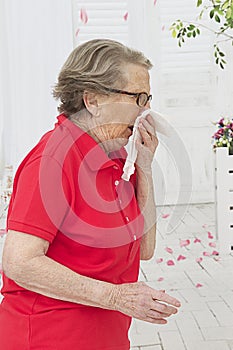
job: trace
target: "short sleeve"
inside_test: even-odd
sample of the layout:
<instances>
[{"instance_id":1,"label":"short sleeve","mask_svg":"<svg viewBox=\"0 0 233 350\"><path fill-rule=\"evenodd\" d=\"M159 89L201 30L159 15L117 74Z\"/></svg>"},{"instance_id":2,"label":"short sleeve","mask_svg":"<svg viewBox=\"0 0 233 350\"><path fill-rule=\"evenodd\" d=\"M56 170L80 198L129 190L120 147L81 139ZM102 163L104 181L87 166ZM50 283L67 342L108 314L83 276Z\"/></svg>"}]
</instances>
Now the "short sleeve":
<instances>
[{"instance_id":1,"label":"short sleeve","mask_svg":"<svg viewBox=\"0 0 233 350\"><path fill-rule=\"evenodd\" d=\"M50 157L45 156L36 159L25 165L16 175L12 197L8 213L7 226L7 230L14 230L34 235L44 239L51 243L58 232L60 226L66 215L68 206L66 193L68 193L68 182L61 166L57 161Z\"/></svg>"}]
</instances>

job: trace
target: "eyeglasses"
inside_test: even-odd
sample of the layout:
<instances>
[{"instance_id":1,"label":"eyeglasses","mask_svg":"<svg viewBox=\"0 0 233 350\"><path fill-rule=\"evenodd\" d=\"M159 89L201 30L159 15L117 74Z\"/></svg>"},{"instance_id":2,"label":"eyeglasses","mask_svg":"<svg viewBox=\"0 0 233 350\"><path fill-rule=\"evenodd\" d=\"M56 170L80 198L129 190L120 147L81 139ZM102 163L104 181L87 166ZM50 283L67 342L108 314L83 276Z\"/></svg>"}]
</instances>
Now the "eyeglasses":
<instances>
[{"instance_id":1,"label":"eyeglasses","mask_svg":"<svg viewBox=\"0 0 233 350\"><path fill-rule=\"evenodd\" d=\"M123 94L132 96L136 97L136 102L139 107L145 107L149 100L150 102L152 98L152 95L149 95L145 92L135 93L129 92L122 90L115 89L111 88L103 88L107 91L115 93Z\"/></svg>"}]
</instances>

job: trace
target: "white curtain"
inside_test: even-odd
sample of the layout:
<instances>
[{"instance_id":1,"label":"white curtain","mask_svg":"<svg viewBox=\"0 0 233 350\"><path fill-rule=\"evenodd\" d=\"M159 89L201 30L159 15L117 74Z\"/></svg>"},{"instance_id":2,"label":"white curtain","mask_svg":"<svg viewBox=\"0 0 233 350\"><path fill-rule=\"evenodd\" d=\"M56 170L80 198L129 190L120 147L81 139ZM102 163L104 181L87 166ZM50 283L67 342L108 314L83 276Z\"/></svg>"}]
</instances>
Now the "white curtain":
<instances>
[{"instance_id":1,"label":"white curtain","mask_svg":"<svg viewBox=\"0 0 233 350\"><path fill-rule=\"evenodd\" d=\"M59 71L67 56L73 48L72 35L72 15L71 0L20 0L0 0L0 36L0 47L1 51L0 70L1 77L0 84L0 132L1 140L0 157L1 167L4 163L11 164L16 167L29 150L33 147L45 131L49 130L53 126L57 112L57 102L52 99L51 91Z\"/></svg>"}]
</instances>

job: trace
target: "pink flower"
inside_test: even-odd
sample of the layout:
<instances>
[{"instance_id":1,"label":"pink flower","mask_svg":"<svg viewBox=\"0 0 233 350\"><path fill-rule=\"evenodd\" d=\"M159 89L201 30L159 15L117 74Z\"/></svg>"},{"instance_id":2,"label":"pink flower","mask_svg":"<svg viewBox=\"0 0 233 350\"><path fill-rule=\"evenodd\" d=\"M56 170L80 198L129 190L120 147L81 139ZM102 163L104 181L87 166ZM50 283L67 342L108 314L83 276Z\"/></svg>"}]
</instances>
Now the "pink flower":
<instances>
[{"instance_id":1,"label":"pink flower","mask_svg":"<svg viewBox=\"0 0 233 350\"><path fill-rule=\"evenodd\" d=\"M210 233L212 232L208 232L208 237L209 239L213 239L215 237Z\"/></svg>"},{"instance_id":2,"label":"pink flower","mask_svg":"<svg viewBox=\"0 0 233 350\"><path fill-rule=\"evenodd\" d=\"M199 288L203 286L201 283L197 283L196 286L196 288Z\"/></svg>"},{"instance_id":3,"label":"pink flower","mask_svg":"<svg viewBox=\"0 0 233 350\"><path fill-rule=\"evenodd\" d=\"M194 243L200 243L202 241L200 239L196 238L194 241Z\"/></svg>"}]
</instances>

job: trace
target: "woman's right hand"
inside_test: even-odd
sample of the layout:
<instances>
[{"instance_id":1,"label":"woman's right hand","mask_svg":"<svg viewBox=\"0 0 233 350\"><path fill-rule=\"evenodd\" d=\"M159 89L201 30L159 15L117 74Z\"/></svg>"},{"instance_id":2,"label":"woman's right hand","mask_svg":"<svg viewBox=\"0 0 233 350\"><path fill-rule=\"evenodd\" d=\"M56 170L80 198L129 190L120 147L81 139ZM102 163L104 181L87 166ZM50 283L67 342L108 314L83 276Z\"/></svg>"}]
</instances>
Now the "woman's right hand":
<instances>
[{"instance_id":1,"label":"woman's right hand","mask_svg":"<svg viewBox=\"0 0 233 350\"><path fill-rule=\"evenodd\" d=\"M166 318L178 312L177 306L178 308L180 306L180 302L176 299L170 296L163 291L154 289L150 287L143 282L138 282L134 283L120 284L114 286L114 309L132 317L145 321L152 323L159 324L166 324L167 322Z\"/></svg>"}]
</instances>

